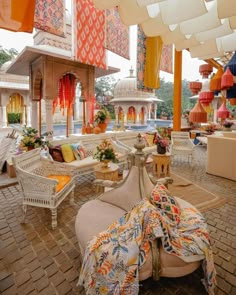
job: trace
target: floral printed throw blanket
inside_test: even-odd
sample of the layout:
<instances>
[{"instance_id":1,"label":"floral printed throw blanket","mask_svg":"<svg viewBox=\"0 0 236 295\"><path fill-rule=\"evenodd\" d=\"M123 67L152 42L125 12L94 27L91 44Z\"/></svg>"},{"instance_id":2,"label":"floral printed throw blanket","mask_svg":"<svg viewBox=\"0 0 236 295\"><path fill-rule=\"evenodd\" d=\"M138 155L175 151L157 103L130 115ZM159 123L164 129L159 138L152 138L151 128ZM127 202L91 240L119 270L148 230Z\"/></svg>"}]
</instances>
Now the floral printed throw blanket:
<instances>
[{"instance_id":1,"label":"floral printed throw blanket","mask_svg":"<svg viewBox=\"0 0 236 295\"><path fill-rule=\"evenodd\" d=\"M179 210L178 204L163 185L157 184L153 190L150 197L142 200L136 206L117 221L110 225L108 229L96 235L88 243L80 275L78 284L84 286L87 294L134 295L139 293L139 270L145 262L148 254L151 249L150 241L160 238L164 249L167 253L173 254L178 256L187 262L195 261L198 254L206 256L202 264L205 275L203 283L209 294L214 294L214 288L216 281L215 276L216 276L209 236L204 219L200 212L194 207Z\"/></svg>"}]
</instances>

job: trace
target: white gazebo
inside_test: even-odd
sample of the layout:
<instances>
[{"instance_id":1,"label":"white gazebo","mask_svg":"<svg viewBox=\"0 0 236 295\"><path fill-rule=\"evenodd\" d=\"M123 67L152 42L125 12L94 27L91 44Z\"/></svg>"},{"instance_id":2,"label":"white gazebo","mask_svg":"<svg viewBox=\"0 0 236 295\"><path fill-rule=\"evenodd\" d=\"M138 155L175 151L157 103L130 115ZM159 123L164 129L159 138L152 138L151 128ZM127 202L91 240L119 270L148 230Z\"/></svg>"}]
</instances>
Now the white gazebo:
<instances>
[{"instance_id":1,"label":"white gazebo","mask_svg":"<svg viewBox=\"0 0 236 295\"><path fill-rule=\"evenodd\" d=\"M125 125L147 125L147 119L151 119L153 114L153 119L156 119L157 102L162 100L158 99L153 93L141 91L137 89L137 82L136 78L133 74L133 70L130 70L130 76L127 77L119 81L116 85L114 89L114 98L110 102L114 105L115 113L115 124L116 126L121 123Z\"/></svg>"}]
</instances>

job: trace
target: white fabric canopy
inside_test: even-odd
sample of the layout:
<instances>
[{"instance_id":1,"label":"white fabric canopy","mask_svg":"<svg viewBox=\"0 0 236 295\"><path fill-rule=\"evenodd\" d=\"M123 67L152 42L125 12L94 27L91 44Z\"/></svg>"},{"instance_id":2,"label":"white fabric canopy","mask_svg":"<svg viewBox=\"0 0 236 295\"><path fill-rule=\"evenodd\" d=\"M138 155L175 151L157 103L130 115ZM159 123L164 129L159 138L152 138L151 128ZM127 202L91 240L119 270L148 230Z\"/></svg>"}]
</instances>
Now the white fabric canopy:
<instances>
[{"instance_id":1,"label":"white fabric canopy","mask_svg":"<svg viewBox=\"0 0 236 295\"><path fill-rule=\"evenodd\" d=\"M145 35L149 37L157 36L161 36L164 44L174 44L177 50L189 49L192 57L196 57L202 59L206 57L211 58L223 56L225 51L232 51L236 50L236 0L154 0L93 0L97 8L103 9L118 6L120 15L123 22L127 25L131 25L138 24L142 25Z\"/></svg>"}]
</instances>

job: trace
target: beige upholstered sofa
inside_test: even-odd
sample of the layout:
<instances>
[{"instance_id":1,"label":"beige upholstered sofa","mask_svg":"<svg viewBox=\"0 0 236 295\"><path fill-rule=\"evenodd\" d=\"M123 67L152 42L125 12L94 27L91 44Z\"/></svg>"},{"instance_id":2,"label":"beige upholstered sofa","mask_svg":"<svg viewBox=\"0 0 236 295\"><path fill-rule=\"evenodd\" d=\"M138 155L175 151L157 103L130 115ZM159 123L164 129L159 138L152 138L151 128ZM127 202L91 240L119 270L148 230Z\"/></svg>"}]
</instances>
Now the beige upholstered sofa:
<instances>
[{"instance_id":1,"label":"beige upholstered sofa","mask_svg":"<svg viewBox=\"0 0 236 295\"><path fill-rule=\"evenodd\" d=\"M210 174L227 178L236 181L236 159L235 155L236 149L236 132L222 132L222 136L215 136L213 135L208 137L207 158L207 165L206 172Z\"/></svg>"},{"instance_id":2,"label":"beige upholstered sofa","mask_svg":"<svg viewBox=\"0 0 236 295\"><path fill-rule=\"evenodd\" d=\"M96 199L86 202L80 209L76 217L75 228L77 238L82 256L83 256L85 251L87 242L95 235L108 228L108 226L123 215L128 211L143 198L147 196L152 190L154 186L149 177L145 168L145 160L144 153L139 150L135 154L132 168L124 182L117 187L102 194ZM162 245L158 250L156 242L153 242L152 249L153 255L150 253L147 260L140 271L139 276L140 281L152 276L157 279L159 276L170 277L178 277L186 275L192 272L198 268L202 259L205 258L201 255L196 255L194 262L188 263L176 256L168 254L163 250ZM181 209L193 206L182 199L177 198L179 204ZM157 267L156 258L157 253L159 253L160 268Z\"/></svg>"}]
</instances>

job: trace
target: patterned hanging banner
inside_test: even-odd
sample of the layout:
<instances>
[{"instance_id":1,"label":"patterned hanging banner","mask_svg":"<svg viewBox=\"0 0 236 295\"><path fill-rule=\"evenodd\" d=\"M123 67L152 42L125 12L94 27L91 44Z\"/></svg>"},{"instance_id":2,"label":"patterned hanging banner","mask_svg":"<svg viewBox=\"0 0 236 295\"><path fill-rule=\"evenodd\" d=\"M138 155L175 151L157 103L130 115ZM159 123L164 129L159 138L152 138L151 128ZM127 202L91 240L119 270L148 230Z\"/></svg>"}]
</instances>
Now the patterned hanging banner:
<instances>
[{"instance_id":1,"label":"patterned hanging banner","mask_svg":"<svg viewBox=\"0 0 236 295\"><path fill-rule=\"evenodd\" d=\"M160 70L165 72L173 74L173 48L172 44L168 44L163 46L161 59L160 66Z\"/></svg>"},{"instance_id":2,"label":"patterned hanging banner","mask_svg":"<svg viewBox=\"0 0 236 295\"><path fill-rule=\"evenodd\" d=\"M36 0L35 16L34 20L34 24L35 28L45 31L49 33L65 37L65 7L64 0Z\"/></svg>"},{"instance_id":3,"label":"patterned hanging banner","mask_svg":"<svg viewBox=\"0 0 236 295\"><path fill-rule=\"evenodd\" d=\"M146 38L144 33L142 29L141 29L139 25L138 27L137 34L138 32L137 41L137 63L136 67L137 75L137 89L141 90L145 92L153 92L153 89L148 87L144 86L144 72L146 60Z\"/></svg>"},{"instance_id":4,"label":"patterned hanging banner","mask_svg":"<svg viewBox=\"0 0 236 295\"><path fill-rule=\"evenodd\" d=\"M106 69L106 51L104 47L105 39L105 11L96 9L92 1L90 0L76 0L75 13L76 26L75 27L75 57L77 61L87 64Z\"/></svg>"},{"instance_id":5,"label":"patterned hanging banner","mask_svg":"<svg viewBox=\"0 0 236 295\"><path fill-rule=\"evenodd\" d=\"M105 48L127 59L130 59L129 46L129 27L123 24L120 18L119 12L117 7L113 9L107 9L106 12L106 29Z\"/></svg>"},{"instance_id":6,"label":"patterned hanging banner","mask_svg":"<svg viewBox=\"0 0 236 295\"><path fill-rule=\"evenodd\" d=\"M145 87L144 84L144 72L146 60L146 37L141 27L139 25L138 27L137 48L137 88L143 91L151 92L154 90L151 88ZM160 70L163 71L170 73L173 73L173 65L172 67L173 61L173 46L171 45L164 45L162 50L162 54L160 64Z\"/></svg>"}]
</instances>

